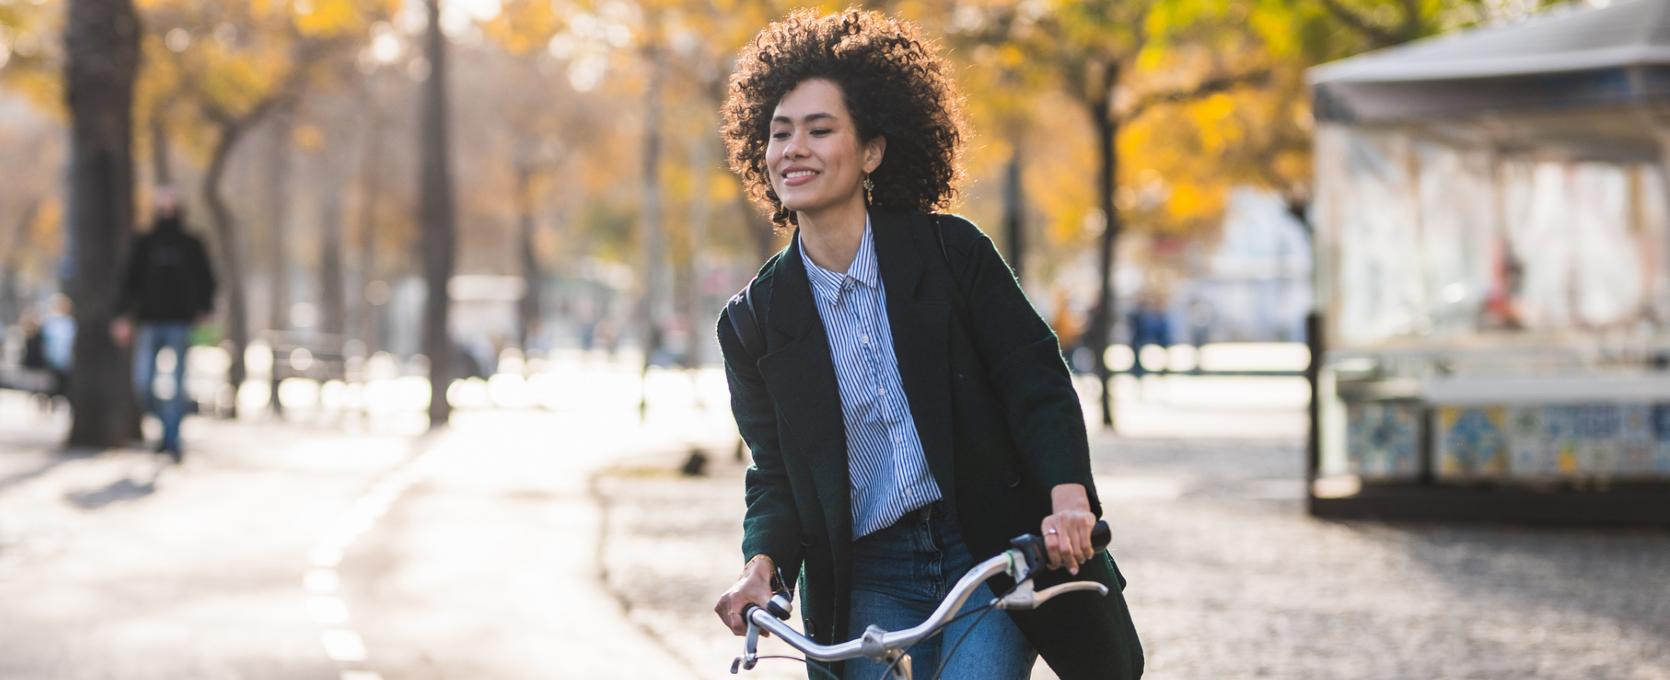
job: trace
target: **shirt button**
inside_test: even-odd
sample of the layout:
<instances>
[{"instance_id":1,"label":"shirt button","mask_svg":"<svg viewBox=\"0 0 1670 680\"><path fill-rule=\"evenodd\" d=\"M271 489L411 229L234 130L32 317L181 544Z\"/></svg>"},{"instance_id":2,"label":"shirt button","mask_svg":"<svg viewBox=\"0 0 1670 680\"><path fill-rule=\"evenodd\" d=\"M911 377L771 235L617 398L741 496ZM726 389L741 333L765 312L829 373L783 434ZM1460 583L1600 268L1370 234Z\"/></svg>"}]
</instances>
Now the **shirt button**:
<instances>
[{"instance_id":1,"label":"shirt button","mask_svg":"<svg viewBox=\"0 0 1670 680\"><path fill-rule=\"evenodd\" d=\"M868 339L868 334L863 334L865 335L861 335L860 339L862 343L866 343L867 345Z\"/></svg>"},{"instance_id":2,"label":"shirt button","mask_svg":"<svg viewBox=\"0 0 1670 680\"><path fill-rule=\"evenodd\" d=\"M884 389L878 388L875 393L879 396L885 396L885 393L886 394Z\"/></svg>"},{"instance_id":3,"label":"shirt button","mask_svg":"<svg viewBox=\"0 0 1670 680\"><path fill-rule=\"evenodd\" d=\"M895 443L899 443L902 444L902 436L895 436L894 439Z\"/></svg>"}]
</instances>

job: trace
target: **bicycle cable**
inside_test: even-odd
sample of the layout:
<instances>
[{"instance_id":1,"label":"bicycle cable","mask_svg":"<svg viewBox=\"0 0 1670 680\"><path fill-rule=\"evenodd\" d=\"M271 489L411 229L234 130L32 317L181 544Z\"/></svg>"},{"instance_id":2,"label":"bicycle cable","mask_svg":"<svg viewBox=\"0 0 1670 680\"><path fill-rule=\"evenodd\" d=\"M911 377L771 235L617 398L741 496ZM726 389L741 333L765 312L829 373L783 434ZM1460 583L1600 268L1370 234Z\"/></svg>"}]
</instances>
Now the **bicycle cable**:
<instances>
[{"instance_id":1,"label":"bicycle cable","mask_svg":"<svg viewBox=\"0 0 1670 680\"><path fill-rule=\"evenodd\" d=\"M920 644L956 622L970 616L978 614L982 620L990 611L995 610L999 602L1017 589L1020 584L1016 583L999 596L993 599L987 604L977 608L961 612L937 627L916 644ZM943 657L935 676L936 680L961 643L979 623L978 619L974 625L960 637L950 650L950 653ZM904 656L904 653L881 671L876 680L884 680ZM909 648L903 651L908 654Z\"/></svg>"},{"instance_id":2,"label":"bicycle cable","mask_svg":"<svg viewBox=\"0 0 1670 680\"><path fill-rule=\"evenodd\" d=\"M980 615L974 622L958 639L942 659L937 670L931 680L939 680L962 643L966 641L987 615L996 610L995 606L989 605L978 610L970 611L980 611Z\"/></svg>"}]
</instances>

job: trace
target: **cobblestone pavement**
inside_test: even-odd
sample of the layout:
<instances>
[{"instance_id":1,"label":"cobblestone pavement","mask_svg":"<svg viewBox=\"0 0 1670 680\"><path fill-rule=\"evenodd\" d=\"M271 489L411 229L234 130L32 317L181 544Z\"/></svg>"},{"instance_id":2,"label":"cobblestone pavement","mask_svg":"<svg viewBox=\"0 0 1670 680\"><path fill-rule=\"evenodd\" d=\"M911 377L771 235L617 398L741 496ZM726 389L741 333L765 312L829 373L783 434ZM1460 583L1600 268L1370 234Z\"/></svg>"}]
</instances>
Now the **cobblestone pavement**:
<instances>
[{"instance_id":1,"label":"cobblestone pavement","mask_svg":"<svg viewBox=\"0 0 1670 680\"><path fill-rule=\"evenodd\" d=\"M1298 436L1187 437L1161 436L1149 427L1142 436L1100 436L1093 442L1093 460L1108 517L1115 523L1114 555L1131 581L1126 592L1147 650L1149 678L1405 679L1452 678L1670 679L1670 533L1320 521L1303 512L1301 447ZM607 508L607 541L602 552L608 583L637 619L692 665L720 678L742 645L716 623L711 604L740 568L741 467L726 451L707 478L675 477L672 459L648 459L599 478L593 488ZM758 678L805 677L797 663L761 662ZM1186 426L1192 419L1173 408L1167 418ZM1213 421L1211 409L1202 409L1193 420ZM1041 663L1035 678L1054 678Z\"/></svg>"}]
</instances>

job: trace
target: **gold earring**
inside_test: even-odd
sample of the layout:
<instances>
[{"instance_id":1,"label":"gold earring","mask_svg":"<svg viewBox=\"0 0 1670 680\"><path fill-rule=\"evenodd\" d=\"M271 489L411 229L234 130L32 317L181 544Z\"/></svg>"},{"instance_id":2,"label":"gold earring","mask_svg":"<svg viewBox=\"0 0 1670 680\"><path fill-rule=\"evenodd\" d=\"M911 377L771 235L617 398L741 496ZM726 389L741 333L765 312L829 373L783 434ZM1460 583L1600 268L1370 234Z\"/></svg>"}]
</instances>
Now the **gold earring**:
<instances>
[{"instance_id":1,"label":"gold earring","mask_svg":"<svg viewBox=\"0 0 1670 680\"><path fill-rule=\"evenodd\" d=\"M867 203L873 202L872 193L875 185L872 179L866 174L862 184L864 189Z\"/></svg>"}]
</instances>

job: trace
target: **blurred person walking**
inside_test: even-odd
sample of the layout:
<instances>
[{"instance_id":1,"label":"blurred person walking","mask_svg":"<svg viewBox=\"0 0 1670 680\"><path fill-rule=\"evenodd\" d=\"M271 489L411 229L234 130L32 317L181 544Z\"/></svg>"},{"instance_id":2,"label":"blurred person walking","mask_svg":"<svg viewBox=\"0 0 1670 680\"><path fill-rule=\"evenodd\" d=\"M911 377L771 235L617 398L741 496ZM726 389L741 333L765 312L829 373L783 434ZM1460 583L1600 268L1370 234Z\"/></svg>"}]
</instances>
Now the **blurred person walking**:
<instances>
[{"instance_id":1,"label":"blurred person walking","mask_svg":"<svg viewBox=\"0 0 1670 680\"><path fill-rule=\"evenodd\" d=\"M794 238L727 307L718 324L735 420L755 459L746 477L742 575L719 599L714 611L736 635L746 632L742 609L800 581L805 631L823 645L856 638L871 624L894 630L925 620L951 585L977 561L1000 553L1014 535L1044 534L1053 572L1037 577L1041 589L1071 578L1096 580L1109 588L1108 597L1068 597L1041 610L965 619L910 650L919 668L961 680L1024 680L1039 654L1063 679L1140 677L1143 655L1121 590L1125 582L1108 553L1091 550L1090 531L1101 511L1091 474L1084 417L1055 335L1031 305L989 238L961 216L935 214L953 197L964 131L949 66L913 24L855 9L824 18L804 9L764 29L740 57L724 109L723 131L731 165L780 230L794 229ZM882 665L866 660L841 663L845 678L877 678ZM967 606L980 607L996 595L985 587ZM967 635L958 658L944 659L952 642Z\"/></svg>"},{"instance_id":2,"label":"blurred person walking","mask_svg":"<svg viewBox=\"0 0 1670 680\"><path fill-rule=\"evenodd\" d=\"M168 453L177 464L184 459L179 431L188 402L185 387L186 357L192 328L212 313L216 282L203 243L183 228L183 212L172 189L161 188L155 194L155 217L151 230L134 241L123 277L117 310L111 331L117 344L124 347L137 339L134 367L135 386L143 409L159 417L163 432L155 450ZM174 357L171 389L158 398L155 388L158 354L167 347Z\"/></svg>"},{"instance_id":3,"label":"blurred person walking","mask_svg":"<svg viewBox=\"0 0 1670 680\"><path fill-rule=\"evenodd\" d=\"M18 366L31 374L47 376L48 380L42 387L35 387L26 383L25 387L31 390L40 389L30 396L42 411L50 411L57 384L51 370L47 355L47 338L38 312L33 309L25 309L20 316L17 326L22 338L22 352Z\"/></svg>"},{"instance_id":4,"label":"blurred person walking","mask_svg":"<svg viewBox=\"0 0 1670 680\"><path fill-rule=\"evenodd\" d=\"M57 397L67 398L68 377L73 365L73 349L76 325L72 312L72 304L68 296L60 293L52 295L47 304L47 312L41 320L42 349L47 370L51 373L53 381L51 396L55 407Z\"/></svg>"},{"instance_id":5,"label":"blurred person walking","mask_svg":"<svg viewBox=\"0 0 1670 680\"><path fill-rule=\"evenodd\" d=\"M1141 358L1142 350L1149 345L1158 345L1164 349L1169 349L1172 343L1168 318L1157 294L1150 292L1142 294L1137 306L1128 313L1128 323L1130 327L1132 360L1131 374L1140 380L1150 371L1143 363ZM1169 366L1161 366L1160 372L1169 372Z\"/></svg>"}]
</instances>

